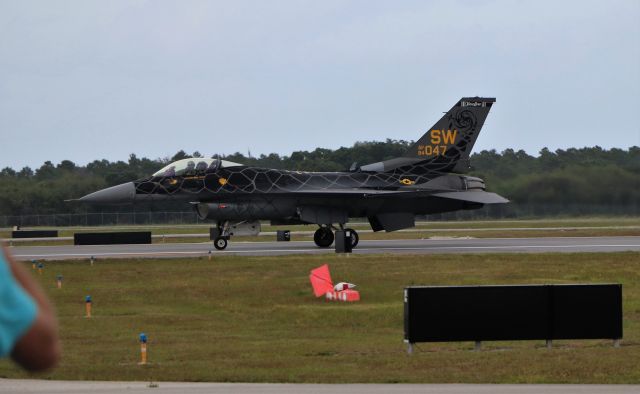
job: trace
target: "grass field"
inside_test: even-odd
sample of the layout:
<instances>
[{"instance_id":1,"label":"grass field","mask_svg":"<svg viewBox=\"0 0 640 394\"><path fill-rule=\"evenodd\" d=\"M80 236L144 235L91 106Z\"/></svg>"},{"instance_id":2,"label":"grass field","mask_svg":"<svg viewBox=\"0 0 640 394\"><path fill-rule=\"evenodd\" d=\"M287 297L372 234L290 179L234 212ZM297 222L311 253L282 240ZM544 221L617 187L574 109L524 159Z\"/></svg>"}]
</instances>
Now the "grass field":
<instances>
[{"instance_id":1,"label":"grass field","mask_svg":"<svg viewBox=\"0 0 640 394\"><path fill-rule=\"evenodd\" d=\"M381 255L256 257L224 257L184 259L111 260L99 261L93 266L85 262L48 262L42 275L35 274L57 306L64 349L62 364L56 370L40 377L55 379L280 382L423 382L640 383L640 253L431 255L413 256ZM537 341L485 343L481 352L472 351L473 343L449 343L419 344L415 354L408 356L403 341L402 287L409 285L553 283L595 283L614 282L623 283L624 315L624 339L620 348L613 348L610 340L557 341L550 351ZM308 280L308 270L327 262L334 280L357 283L363 301L354 304L330 303L313 297ZM138 334L144 331L149 337L149 365L139 366ZM0 362L0 377L27 377L7 360ZM84 318L84 295L93 295L93 318ZM55 288L55 275L64 274L64 288Z\"/></svg>"}]
</instances>

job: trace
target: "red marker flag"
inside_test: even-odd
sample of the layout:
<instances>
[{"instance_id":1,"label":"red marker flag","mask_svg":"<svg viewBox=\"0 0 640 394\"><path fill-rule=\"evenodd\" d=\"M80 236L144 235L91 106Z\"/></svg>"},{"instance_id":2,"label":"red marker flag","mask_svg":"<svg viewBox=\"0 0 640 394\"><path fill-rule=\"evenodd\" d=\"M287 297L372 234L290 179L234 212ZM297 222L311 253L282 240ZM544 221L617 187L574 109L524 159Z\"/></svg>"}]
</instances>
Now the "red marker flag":
<instances>
[{"instance_id":1,"label":"red marker flag","mask_svg":"<svg viewBox=\"0 0 640 394\"><path fill-rule=\"evenodd\" d=\"M333 291L333 283L329 272L329 268L327 264L319 267L312 270L309 277L316 297L320 297L324 295L328 292Z\"/></svg>"}]
</instances>

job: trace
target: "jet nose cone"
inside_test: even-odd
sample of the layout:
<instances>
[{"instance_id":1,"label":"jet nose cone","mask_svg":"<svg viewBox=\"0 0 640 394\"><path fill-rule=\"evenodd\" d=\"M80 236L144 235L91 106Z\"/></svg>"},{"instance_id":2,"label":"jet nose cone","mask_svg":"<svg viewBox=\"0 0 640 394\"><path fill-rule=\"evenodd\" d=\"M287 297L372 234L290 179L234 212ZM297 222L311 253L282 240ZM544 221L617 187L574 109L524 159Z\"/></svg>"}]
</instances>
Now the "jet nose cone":
<instances>
[{"instance_id":1,"label":"jet nose cone","mask_svg":"<svg viewBox=\"0 0 640 394\"><path fill-rule=\"evenodd\" d=\"M78 201L88 203L103 203L107 204L114 203L124 203L133 202L135 197L135 186L133 182L128 182L91 193L79 199Z\"/></svg>"}]
</instances>

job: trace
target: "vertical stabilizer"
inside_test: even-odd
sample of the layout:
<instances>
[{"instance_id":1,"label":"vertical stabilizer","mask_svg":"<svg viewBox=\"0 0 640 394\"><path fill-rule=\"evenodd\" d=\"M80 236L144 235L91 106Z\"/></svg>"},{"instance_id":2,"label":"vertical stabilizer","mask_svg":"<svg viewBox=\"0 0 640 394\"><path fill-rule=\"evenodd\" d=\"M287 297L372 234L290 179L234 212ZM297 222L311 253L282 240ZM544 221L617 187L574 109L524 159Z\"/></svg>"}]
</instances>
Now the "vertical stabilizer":
<instances>
[{"instance_id":1,"label":"vertical stabilizer","mask_svg":"<svg viewBox=\"0 0 640 394\"><path fill-rule=\"evenodd\" d=\"M443 171L463 172L469 168L469 156L480 131L496 98L466 97L461 99L407 151L403 157L407 158L424 160L438 166Z\"/></svg>"}]
</instances>

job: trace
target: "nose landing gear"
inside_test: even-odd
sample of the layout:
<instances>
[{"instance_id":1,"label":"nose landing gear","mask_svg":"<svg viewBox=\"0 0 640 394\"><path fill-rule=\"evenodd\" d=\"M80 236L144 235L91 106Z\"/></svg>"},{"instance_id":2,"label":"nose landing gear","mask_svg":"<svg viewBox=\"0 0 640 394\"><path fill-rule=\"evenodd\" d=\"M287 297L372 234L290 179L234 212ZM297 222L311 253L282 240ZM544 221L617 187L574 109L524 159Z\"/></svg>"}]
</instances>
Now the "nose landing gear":
<instances>
[{"instance_id":1,"label":"nose landing gear","mask_svg":"<svg viewBox=\"0 0 640 394\"><path fill-rule=\"evenodd\" d=\"M218 250L223 250L227 247L228 243L227 239L222 237L217 237L214 241L214 247Z\"/></svg>"},{"instance_id":2,"label":"nose landing gear","mask_svg":"<svg viewBox=\"0 0 640 394\"><path fill-rule=\"evenodd\" d=\"M230 238L230 225L229 221L226 221L222 223L219 222L217 228L218 226L218 236L215 238L213 243L215 248L218 250L225 250L228 245L228 241Z\"/></svg>"}]
</instances>

